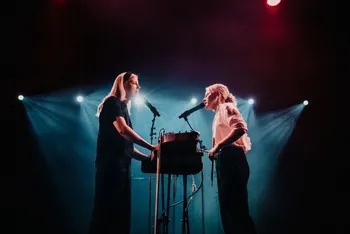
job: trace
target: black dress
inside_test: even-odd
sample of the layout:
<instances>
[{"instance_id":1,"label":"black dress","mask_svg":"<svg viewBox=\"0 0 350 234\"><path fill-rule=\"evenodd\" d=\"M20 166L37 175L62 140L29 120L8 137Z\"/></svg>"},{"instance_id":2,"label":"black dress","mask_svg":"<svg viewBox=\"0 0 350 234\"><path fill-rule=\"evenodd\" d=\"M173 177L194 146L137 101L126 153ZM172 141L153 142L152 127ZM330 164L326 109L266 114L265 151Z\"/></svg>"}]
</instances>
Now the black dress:
<instances>
[{"instance_id":1,"label":"black dress","mask_svg":"<svg viewBox=\"0 0 350 234\"><path fill-rule=\"evenodd\" d=\"M95 195L93 213L89 233L92 234L97 234L113 233L128 234L130 230L131 192L131 186L130 163L133 152L133 142L127 140L120 135L112 123L118 115L124 118L128 126L132 128L132 125L126 104L119 101L116 97L112 96L105 100L99 119L99 127L97 143L97 154L95 164L96 171L95 178Z\"/></svg>"}]
</instances>

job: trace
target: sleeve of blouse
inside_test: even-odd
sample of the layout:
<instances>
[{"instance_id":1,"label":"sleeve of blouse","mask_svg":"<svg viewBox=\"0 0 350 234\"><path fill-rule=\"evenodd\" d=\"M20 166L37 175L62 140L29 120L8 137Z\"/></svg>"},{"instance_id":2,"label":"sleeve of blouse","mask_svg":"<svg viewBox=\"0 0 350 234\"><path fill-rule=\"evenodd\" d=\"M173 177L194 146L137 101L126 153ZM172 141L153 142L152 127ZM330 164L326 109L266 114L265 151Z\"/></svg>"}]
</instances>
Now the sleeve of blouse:
<instances>
[{"instance_id":1,"label":"sleeve of blouse","mask_svg":"<svg viewBox=\"0 0 350 234\"><path fill-rule=\"evenodd\" d=\"M223 115L225 118L227 122L226 123L233 129L237 128L242 128L246 130L248 130L247 125L241 114L236 106L228 105L222 110L224 112Z\"/></svg>"}]
</instances>

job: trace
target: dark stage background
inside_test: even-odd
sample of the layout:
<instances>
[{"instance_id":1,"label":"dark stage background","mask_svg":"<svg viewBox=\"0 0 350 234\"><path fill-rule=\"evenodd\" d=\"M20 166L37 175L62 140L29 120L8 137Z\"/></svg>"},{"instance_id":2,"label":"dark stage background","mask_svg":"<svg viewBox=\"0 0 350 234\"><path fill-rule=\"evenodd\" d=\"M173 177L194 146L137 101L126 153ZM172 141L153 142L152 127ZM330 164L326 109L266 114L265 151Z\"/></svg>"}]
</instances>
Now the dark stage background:
<instances>
[{"instance_id":1,"label":"dark stage background","mask_svg":"<svg viewBox=\"0 0 350 234\"><path fill-rule=\"evenodd\" d=\"M41 0L16 2L16 42L16 77L10 104L10 112L16 121L15 146L10 148L16 151L16 176L4 165L3 175L4 181L15 177L15 184L7 183L8 191L17 191L3 194L2 207L9 215L16 206L16 229L23 231L42 231L46 233L85 233L81 230L69 229L72 225L57 201L61 199L49 178L50 172L38 151L23 105L17 99L17 95L32 96L83 86L92 87L112 82L116 75L129 69L139 74L141 86L155 87L164 82L185 87L197 86L201 87L218 82L226 83L238 97L254 96L257 102L255 110L258 114L282 109L301 102L306 98L310 104L300 118L292 135L277 162L274 177L259 209L264 214L264 220L260 220L261 233L321 233L331 223L332 233L338 228L330 218L335 215L329 211L329 203L335 192L335 182L330 161L336 160L335 151L327 151L328 147L337 143L340 134L335 127L336 103L332 85L336 78L335 67L335 2L284 0L275 8L268 7L264 0L230 1L167 1L153 0L145 1L123 0L110 1L102 0ZM342 45L341 37L337 42Z\"/></svg>"}]
</instances>

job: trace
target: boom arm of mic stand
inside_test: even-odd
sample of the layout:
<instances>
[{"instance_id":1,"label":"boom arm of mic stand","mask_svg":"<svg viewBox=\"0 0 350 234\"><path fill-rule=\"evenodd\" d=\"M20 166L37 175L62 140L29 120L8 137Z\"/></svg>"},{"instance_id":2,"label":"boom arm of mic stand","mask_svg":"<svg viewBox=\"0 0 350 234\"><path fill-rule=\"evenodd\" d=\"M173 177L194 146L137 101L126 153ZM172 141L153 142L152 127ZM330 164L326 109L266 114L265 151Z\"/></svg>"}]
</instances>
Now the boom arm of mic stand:
<instances>
[{"instance_id":1,"label":"boom arm of mic stand","mask_svg":"<svg viewBox=\"0 0 350 234\"><path fill-rule=\"evenodd\" d=\"M190 124L187 117L184 117L184 119L188 124L192 131L194 131L194 130Z\"/></svg>"},{"instance_id":2,"label":"boom arm of mic stand","mask_svg":"<svg viewBox=\"0 0 350 234\"><path fill-rule=\"evenodd\" d=\"M200 148L202 152L209 153L209 151L208 151L206 146L203 144L202 140L199 140ZM211 172L211 184L213 187L213 179L214 163L212 159ZM194 131L194 130L190 124L187 118L188 117L184 117L184 119L188 124L192 131Z\"/></svg>"},{"instance_id":3,"label":"boom arm of mic stand","mask_svg":"<svg viewBox=\"0 0 350 234\"><path fill-rule=\"evenodd\" d=\"M200 148L202 150L207 150L207 147L204 145L202 140L199 140ZM192 127L190 123L189 122L187 117L184 117L184 119L188 124L192 131L195 131Z\"/></svg>"}]
</instances>

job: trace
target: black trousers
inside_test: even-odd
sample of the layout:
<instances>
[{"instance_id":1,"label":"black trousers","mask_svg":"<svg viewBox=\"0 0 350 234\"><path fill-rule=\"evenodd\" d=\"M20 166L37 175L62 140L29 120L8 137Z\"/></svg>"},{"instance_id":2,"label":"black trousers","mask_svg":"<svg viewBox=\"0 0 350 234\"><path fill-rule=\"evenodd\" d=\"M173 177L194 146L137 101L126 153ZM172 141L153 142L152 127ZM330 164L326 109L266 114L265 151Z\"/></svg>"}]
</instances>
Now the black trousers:
<instances>
[{"instance_id":1,"label":"black trousers","mask_svg":"<svg viewBox=\"0 0 350 234\"><path fill-rule=\"evenodd\" d=\"M250 170L244 151L240 148L232 146L223 149L220 153L216 163L218 190L221 217L223 228L226 234L247 234L256 233L255 227L249 211L247 186Z\"/></svg>"},{"instance_id":2,"label":"black trousers","mask_svg":"<svg viewBox=\"0 0 350 234\"><path fill-rule=\"evenodd\" d=\"M129 234L130 232L131 199L131 183L130 166L122 167L111 164L98 167L96 167L95 188L95 195L93 212L90 227L89 234Z\"/></svg>"}]
</instances>

